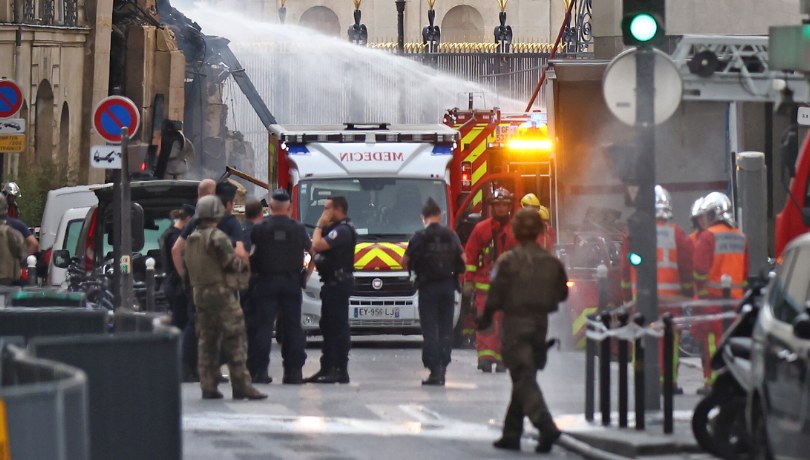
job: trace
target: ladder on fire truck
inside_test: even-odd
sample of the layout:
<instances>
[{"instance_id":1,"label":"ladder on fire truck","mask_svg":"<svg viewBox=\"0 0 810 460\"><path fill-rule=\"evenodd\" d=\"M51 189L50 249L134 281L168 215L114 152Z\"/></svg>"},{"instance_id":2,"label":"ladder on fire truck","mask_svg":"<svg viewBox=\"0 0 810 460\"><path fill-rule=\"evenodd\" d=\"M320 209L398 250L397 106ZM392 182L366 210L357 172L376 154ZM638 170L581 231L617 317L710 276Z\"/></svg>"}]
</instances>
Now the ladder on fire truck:
<instances>
[{"instance_id":1,"label":"ladder on fire truck","mask_svg":"<svg viewBox=\"0 0 810 460\"><path fill-rule=\"evenodd\" d=\"M769 102L780 103L789 93L795 102L810 102L810 84L804 74L771 69L768 62L769 40L767 36L735 36L685 35L678 44L671 57L679 69L683 80L683 100L751 102Z\"/></svg>"}]
</instances>

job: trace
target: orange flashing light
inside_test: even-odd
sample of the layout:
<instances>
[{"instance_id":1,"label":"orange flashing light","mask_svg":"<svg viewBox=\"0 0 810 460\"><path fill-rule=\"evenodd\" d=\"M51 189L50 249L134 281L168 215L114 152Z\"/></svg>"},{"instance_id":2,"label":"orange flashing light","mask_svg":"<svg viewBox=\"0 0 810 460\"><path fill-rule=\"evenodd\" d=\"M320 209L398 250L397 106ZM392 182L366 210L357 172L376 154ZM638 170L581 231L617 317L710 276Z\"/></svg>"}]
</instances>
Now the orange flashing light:
<instances>
[{"instance_id":1,"label":"orange flashing light","mask_svg":"<svg viewBox=\"0 0 810 460\"><path fill-rule=\"evenodd\" d=\"M574 287L575 286L575 282L573 281L567 281L566 284L566 286L570 289Z\"/></svg>"}]
</instances>

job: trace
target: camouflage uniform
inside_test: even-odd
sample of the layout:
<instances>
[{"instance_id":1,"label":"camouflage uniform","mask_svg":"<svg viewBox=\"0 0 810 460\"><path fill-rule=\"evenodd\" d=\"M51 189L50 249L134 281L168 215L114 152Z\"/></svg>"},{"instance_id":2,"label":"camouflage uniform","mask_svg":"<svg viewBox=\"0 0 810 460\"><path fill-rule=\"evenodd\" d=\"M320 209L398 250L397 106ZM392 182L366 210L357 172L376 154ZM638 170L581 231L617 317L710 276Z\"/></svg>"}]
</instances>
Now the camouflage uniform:
<instances>
[{"instance_id":1,"label":"camouflage uniform","mask_svg":"<svg viewBox=\"0 0 810 460\"><path fill-rule=\"evenodd\" d=\"M215 393L220 376L219 365L220 344L224 354L227 358L235 398L252 389L250 376L246 368L246 337L243 313L239 301L239 287L248 272L247 267L235 253L230 238L223 232L210 224L202 223L189 237L184 257L193 291L193 300L197 310L196 330L198 335L198 366L201 387L204 393Z\"/></svg>"},{"instance_id":2,"label":"camouflage uniform","mask_svg":"<svg viewBox=\"0 0 810 460\"><path fill-rule=\"evenodd\" d=\"M510 373L513 385L510 403L506 414L502 438L495 447L518 448L523 429L523 419L526 415L541 432L540 452L544 441L548 450L559 434L536 379L537 369L543 369L546 363L546 338L548 327L548 315L557 310L558 303L567 298L567 278L562 263L533 241L526 241L503 255L497 261L483 316L478 327L485 327L497 310L504 310L502 352L504 363Z\"/></svg>"}]
</instances>

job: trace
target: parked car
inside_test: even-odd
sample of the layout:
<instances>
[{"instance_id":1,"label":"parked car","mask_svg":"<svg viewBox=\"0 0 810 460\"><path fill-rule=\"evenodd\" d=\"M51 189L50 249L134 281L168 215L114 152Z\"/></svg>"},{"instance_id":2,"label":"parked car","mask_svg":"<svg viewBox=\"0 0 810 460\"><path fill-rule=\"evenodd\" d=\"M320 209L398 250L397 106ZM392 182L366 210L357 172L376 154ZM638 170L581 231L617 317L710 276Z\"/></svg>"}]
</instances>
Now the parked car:
<instances>
[{"instance_id":1,"label":"parked car","mask_svg":"<svg viewBox=\"0 0 810 460\"><path fill-rule=\"evenodd\" d=\"M91 207L70 208L65 212L59 224L51 251L62 250L66 250L69 256L73 257L77 255L76 248L85 219ZM66 269L55 266L51 257L49 257L47 284L50 286L61 286L65 283L67 275Z\"/></svg>"},{"instance_id":2,"label":"parked car","mask_svg":"<svg viewBox=\"0 0 810 460\"><path fill-rule=\"evenodd\" d=\"M810 358L810 311L807 306L810 299L810 234L806 234L793 240L777 261L776 272L769 285L765 304L759 314L758 323L754 330L752 356L753 387L748 397L747 410L748 425L755 459L807 459L810 442Z\"/></svg>"},{"instance_id":3,"label":"parked car","mask_svg":"<svg viewBox=\"0 0 810 460\"><path fill-rule=\"evenodd\" d=\"M131 182L131 200L136 211L132 211L132 268L133 278L136 283L145 280L145 260L151 256L156 262L155 273L157 280L156 284L158 301L162 300L161 281L165 270L160 252L160 238L164 232L172 223L170 216L171 210L180 208L182 204L196 202L198 181L188 180L150 180ZM90 210L85 219L76 249L76 254L83 259L85 272L90 272L113 258L113 188L111 183L90 188L98 198L98 206ZM140 221L140 228L135 228ZM142 219L137 215L142 213Z\"/></svg>"},{"instance_id":4,"label":"parked car","mask_svg":"<svg viewBox=\"0 0 810 460\"><path fill-rule=\"evenodd\" d=\"M66 211L72 208L77 208L95 206L98 200L90 185L80 185L82 186L63 187L48 192L40 226L39 239L39 245L42 256L40 262L43 268L51 266L51 257L53 248L60 222ZM49 276L41 271L40 276Z\"/></svg>"}]
</instances>

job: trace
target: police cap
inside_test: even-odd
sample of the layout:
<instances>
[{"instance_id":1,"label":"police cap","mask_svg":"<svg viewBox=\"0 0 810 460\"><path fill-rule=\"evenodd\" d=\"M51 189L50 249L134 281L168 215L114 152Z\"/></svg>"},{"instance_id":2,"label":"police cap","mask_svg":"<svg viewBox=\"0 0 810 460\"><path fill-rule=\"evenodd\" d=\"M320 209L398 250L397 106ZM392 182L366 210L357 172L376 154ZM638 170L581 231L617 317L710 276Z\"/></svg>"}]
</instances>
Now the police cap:
<instances>
[{"instance_id":1,"label":"police cap","mask_svg":"<svg viewBox=\"0 0 810 460\"><path fill-rule=\"evenodd\" d=\"M229 201L233 201L235 198L237 190L237 187L229 182L219 182L216 186L216 195L225 203Z\"/></svg>"},{"instance_id":2,"label":"police cap","mask_svg":"<svg viewBox=\"0 0 810 460\"><path fill-rule=\"evenodd\" d=\"M279 188L272 193L271 198L272 200L281 202L285 202L290 201L290 197L286 190Z\"/></svg>"}]
</instances>

